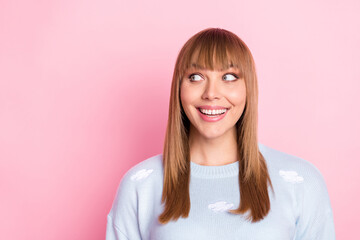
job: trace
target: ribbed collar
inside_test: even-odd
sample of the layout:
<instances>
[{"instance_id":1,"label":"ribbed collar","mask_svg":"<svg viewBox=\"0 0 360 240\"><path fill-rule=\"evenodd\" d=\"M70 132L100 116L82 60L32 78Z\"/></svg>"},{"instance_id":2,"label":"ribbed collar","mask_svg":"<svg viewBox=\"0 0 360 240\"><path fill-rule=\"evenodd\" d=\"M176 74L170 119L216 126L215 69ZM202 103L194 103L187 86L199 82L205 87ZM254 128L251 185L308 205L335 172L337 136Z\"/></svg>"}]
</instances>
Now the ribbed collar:
<instances>
[{"instance_id":1,"label":"ribbed collar","mask_svg":"<svg viewBox=\"0 0 360 240\"><path fill-rule=\"evenodd\" d=\"M238 175L239 171L239 163L237 160L236 162L224 165L216 166L210 166L200 165L191 161L190 160L191 168L191 176L202 178L219 178L232 177Z\"/></svg>"}]
</instances>

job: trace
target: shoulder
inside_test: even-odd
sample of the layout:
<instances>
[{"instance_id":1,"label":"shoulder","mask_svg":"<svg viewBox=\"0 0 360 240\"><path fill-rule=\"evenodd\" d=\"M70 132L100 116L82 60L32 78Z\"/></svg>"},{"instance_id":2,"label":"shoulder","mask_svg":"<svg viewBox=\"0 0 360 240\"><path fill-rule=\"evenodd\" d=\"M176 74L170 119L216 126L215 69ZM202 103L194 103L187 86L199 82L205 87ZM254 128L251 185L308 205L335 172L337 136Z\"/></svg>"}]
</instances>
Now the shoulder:
<instances>
[{"instance_id":1,"label":"shoulder","mask_svg":"<svg viewBox=\"0 0 360 240\"><path fill-rule=\"evenodd\" d=\"M302 158L283 152L267 146L263 144L259 143L259 149L264 157L268 167L269 171L273 175L281 178L287 182L294 183L300 183L316 185L325 185L325 182L323 176L318 168L312 163Z\"/></svg>"},{"instance_id":2,"label":"shoulder","mask_svg":"<svg viewBox=\"0 0 360 240\"><path fill-rule=\"evenodd\" d=\"M330 199L324 177L316 166L310 162L299 157L282 152L259 143L259 149L266 161L271 177L277 188L282 190L280 194L284 194L284 189L292 189L293 195L294 216L296 221L296 234L295 239L335 239L334 223L333 218L333 213Z\"/></svg>"},{"instance_id":3,"label":"shoulder","mask_svg":"<svg viewBox=\"0 0 360 240\"><path fill-rule=\"evenodd\" d=\"M162 178L162 154L158 154L148 158L134 165L128 170L124 174L121 179L114 199L112 205L112 207L108 215L109 225L117 229L117 233L120 232L126 235L130 239L140 239L138 225L144 223L152 213L153 209L147 206L156 206L156 204L161 195L160 185ZM109 227L109 232L112 231L112 227Z\"/></svg>"},{"instance_id":4,"label":"shoulder","mask_svg":"<svg viewBox=\"0 0 360 240\"><path fill-rule=\"evenodd\" d=\"M287 189L294 193L294 206L296 206L297 215L310 214L306 212L316 211L327 217L332 217L332 210L327 186L324 178L322 174L316 166L310 162L299 157L282 152L259 143L259 149L264 157L267 164L272 183L274 183L275 187L282 190Z\"/></svg>"},{"instance_id":5,"label":"shoulder","mask_svg":"<svg viewBox=\"0 0 360 240\"><path fill-rule=\"evenodd\" d=\"M301 174L305 176L322 177L322 175L318 168L312 163L304 159L294 155L286 153L270 147L263 144L259 143L259 149L261 153L264 157L267 165L270 170L282 172L282 173L292 171L290 170L296 171Z\"/></svg>"},{"instance_id":6,"label":"shoulder","mask_svg":"<svg viewBox=\"0 0 360 240\"><path fill-rule=\"evenodd\" d=\"M131 209L135 209L138 207L134 205L139 201L140 196L142 198L149 196L147 193L159 188L159 183L162 183L163 176L162 165L162 154L158 154L148 158L136 164L129 169L125 173L122 177L118 186L112 209L111 214L118 212L124 211L124 208Z\"/></svg>"},{"instance_id":7,"label":"shoulder","mask_svg":"<svg viewBox=\"0 0 360 240\"><path fill-rule=\"evenodd\" d=\"M125 182L129 183L130 182L134 183L141 182L150 177L150 176L154 176L151 178L158 177L162 177L163 174L162 153L155 155L148 158L138 163L133 166L128 170L126 172L122 178L121 183Z\"/></svg>"}]
</instances>

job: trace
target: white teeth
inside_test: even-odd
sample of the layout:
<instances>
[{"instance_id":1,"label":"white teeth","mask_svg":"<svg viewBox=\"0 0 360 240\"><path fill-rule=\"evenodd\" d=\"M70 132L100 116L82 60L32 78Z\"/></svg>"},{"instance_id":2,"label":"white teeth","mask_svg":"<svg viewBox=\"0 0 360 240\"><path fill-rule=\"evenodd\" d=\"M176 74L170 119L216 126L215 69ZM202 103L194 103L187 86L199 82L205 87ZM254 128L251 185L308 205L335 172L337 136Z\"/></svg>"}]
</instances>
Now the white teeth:
<instances>
[{"instance_id":1,"label":"white teeth","mask_svg":"<svg viewBox=\"0 0 360 240\"><path fill-rule=\"evenodd\" d=\"M199 108L200 111L205 114L212 115L216 115L225 113L227 110L228 109L222 109L212 110L208 110Z\"/></svg>"}]
</instances>

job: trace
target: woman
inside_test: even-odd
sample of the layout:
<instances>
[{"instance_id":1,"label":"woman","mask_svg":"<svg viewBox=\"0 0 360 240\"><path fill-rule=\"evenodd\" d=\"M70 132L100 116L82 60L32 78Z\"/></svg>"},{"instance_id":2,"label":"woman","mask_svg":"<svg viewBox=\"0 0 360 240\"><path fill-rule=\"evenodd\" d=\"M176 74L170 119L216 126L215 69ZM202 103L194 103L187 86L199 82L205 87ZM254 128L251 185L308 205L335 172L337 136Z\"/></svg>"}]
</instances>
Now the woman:
<instances>
[{"instance_id":1,"label":"woman","mask_svg":"<svg viewBox=\"0 0 360 240\"><path fill-rule=\"evenodd\" d=\"M328 240L335 239L332 210L325 182L321 174L314 165L300 158L276 150L259 143L257 137L257 115L258 93L257 80L253 58L249 49L239 37L227 30L216 28L208 28L196 34L187 41L178 55L172 81L168 122L163 153L149 158L132 167L122 178L112 208L107 217L107 225L106 240L127 239L131 240L144 239L168 240L187 239L205 240L214 239L268 239L281 240L285 239Z\"/></svg>"}]
</instances>

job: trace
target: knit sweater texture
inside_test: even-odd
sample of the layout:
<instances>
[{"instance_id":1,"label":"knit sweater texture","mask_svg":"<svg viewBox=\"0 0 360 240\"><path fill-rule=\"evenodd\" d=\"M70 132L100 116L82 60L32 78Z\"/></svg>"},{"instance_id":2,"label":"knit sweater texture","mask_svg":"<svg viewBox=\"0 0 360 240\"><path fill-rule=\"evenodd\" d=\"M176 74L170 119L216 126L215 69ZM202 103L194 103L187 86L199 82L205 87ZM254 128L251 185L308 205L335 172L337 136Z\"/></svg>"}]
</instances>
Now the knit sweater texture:
<instances>
[{"instance_id":1,"label":"knit sweater texture","mask_svg":"<svg viewBox=\"0 0 360 240\"><path fill-rule=\"evenodd\" d=\"M335 233L332 209L325 181L318 169L311 163L301 158L284 153L259 143L259 149L265 159L274 191L269 187L269 193L271 208L267 216L259 222L253 223L246 219L245 215L230 214L227 210L238 208L240 201L239 182L238 178L239 170L239 162L218 166L203 166L190 161L190 184L189 188L191 205L189 216L163 225L158 222L158 217L162 212L164 207L161 201L163 186L163 175L162 154L158 154L140 162L128 170L121 179L112 207L107 216L106 240L266 240L335 240Z\"/></svg>"}]
</instances>

